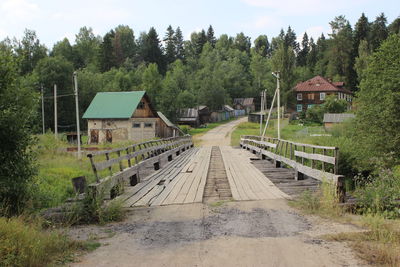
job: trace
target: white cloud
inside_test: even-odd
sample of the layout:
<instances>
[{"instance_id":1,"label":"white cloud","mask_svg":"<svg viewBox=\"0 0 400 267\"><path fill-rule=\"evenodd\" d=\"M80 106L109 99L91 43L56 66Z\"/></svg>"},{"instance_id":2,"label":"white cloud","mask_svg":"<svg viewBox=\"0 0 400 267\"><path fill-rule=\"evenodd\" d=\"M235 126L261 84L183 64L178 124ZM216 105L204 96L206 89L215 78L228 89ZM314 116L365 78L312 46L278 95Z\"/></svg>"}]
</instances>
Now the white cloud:
<instances>
[{"instance_id":1,"label":"white cloud","mask_svg":"<svg viewBox=\"0 0 400 267\"><path fill-rule=\"evenodd\" d=\"M8 35L7 31L4 30L0 28L0 40L1 40L5 39Z\"/></svg>"},{"instance_id":2,"label":"white cloud","mask_svg":"<svg viewBox=\"0 0 400 267\"><path fill-rule=\"evenodd\" d=\"M0 14L4 20L11 22L28 21L40 17L40 9L38 5L27 0L6 0L0 4Z\"/></svg>"}]
</instances>

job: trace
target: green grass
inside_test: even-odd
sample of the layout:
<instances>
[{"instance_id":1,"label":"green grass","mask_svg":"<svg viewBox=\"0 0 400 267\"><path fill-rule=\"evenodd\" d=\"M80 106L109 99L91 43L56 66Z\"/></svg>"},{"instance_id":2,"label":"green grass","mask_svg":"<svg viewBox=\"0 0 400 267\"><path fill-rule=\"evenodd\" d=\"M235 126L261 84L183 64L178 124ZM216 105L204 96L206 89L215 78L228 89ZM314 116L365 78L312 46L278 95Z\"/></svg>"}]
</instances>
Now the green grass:
<instances>
[{"instance_id":1,"label":"green grass","mask_svg":"<svg viewBox=\"0 0 400 267\"><path fill-rule=\"evenodd\" d=\"M302 143L306 143L320 145L327 143L331 137L327 136L311 136L314 134L328 134L322 126L306 126L299 124L289 124L288 118L281 120L281 139L289 140ZM260 135L260 123L245 122L240 124L239 124L232 134L231 141L231 146L238 146L240 142L240 135ZM273 118L270 122L267 130L265 135L269 137L277 137L277 120ZM264 130L265 122L262 126Z\"/></svg>"}]
</instances>

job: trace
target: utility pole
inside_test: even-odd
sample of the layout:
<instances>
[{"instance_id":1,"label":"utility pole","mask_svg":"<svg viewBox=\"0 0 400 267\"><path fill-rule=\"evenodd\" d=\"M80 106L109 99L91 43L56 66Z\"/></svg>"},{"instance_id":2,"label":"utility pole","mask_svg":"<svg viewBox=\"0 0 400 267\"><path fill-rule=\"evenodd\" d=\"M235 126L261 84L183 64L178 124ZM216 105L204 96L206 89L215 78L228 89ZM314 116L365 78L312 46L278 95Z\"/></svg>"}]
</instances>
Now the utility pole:
<instances>
[{"instance_id":1,"label":"utility pole","mask_svg":"<svg viewBox=\"0 0 400 267\"><path fill-rule=\"evenodd\" d=\"M264 102L264 91L262 91L261 93L261 97L260 101L261 99L260 112L260 137L262 133L263 114Z\"/></svg>"},{"instance_id":2,"label":"utility pole","mask_svg":"<svg viewBox=\"0 0 400 267\"><path fill-rule=\"evenodd\" d=\"M41 106L42 110L42 132L44 136L45 133L45 128L44 113L44 94L43 85L41 85L41 102L42 108Z\"/></svg>"},{"instance_id":3,"label":"utility pole","mask_svg":"<svg viewBox=\"0 0 400 267\"><path fill-rule=\"evenodd\" d=\"M58 85L54 84L54 129L55 137L58 138L58 129L57 112L57 86Z\"/></svg>"},{"instance_id":4,"label":"utility pole","mask_svg":"<svg viewBox=\"0 0 400 267\"><path fill-rule=\"evenodd\" d=\"M76 115L77 133L77 138L78 152L77 150L78 155L78 159L81 159L81 149L80 130L79 115L78 96L78 86L77 77L77 73L76 70L73 74L74 82L74 91L75 97L76 111Z\"/></svg>"},{"instance_id":5,"label":"utility pole","mask_svg":"<svg viewBox=\"0 0 400 267\"><path fill-rule=\"evenodd\" d=\"M278 72L274 72L272 73L277 79L277 123L278 139L280 139L280 73Z\"/></svg>"}]
</instances>

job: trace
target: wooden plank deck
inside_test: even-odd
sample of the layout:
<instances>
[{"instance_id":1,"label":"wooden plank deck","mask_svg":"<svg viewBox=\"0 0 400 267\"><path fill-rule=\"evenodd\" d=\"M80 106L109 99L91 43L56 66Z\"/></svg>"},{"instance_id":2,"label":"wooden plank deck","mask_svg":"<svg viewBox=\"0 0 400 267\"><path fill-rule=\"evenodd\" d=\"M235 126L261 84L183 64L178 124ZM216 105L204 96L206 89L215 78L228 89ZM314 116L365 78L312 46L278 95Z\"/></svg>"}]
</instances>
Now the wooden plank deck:
<instances>
[{"instance_id":1,"label":"wooden plank deck","mask_svg":"<svg viewBox=\"0 0 400 267\"><path fill-rule=\"evenodd\" d=\"M290 198L290 196L280 190L260 171L252 164L250 159L256 157L248 151L225 146L227 147L221 147L222 155L231 189L233 198L236 200L256 200L273 199Z\"/></svg>"},{"instance_id":2,"label":"wooden plank deck","mask_svg":"<svg viewBox=\"0 0 400 267\"><path fill-rule=\"evenodd\" d=\"M180 156L181 158L174 161L164 168L150 176L146 181L145 185L138 184L131 189L134 194L128 192L124 194L124 207L145 206L163 205L202 202L202 198L204 190L204 186L207 178L207 172L210 160L211 152L211 146L199 149L191 149ZM141 187L140 190L134 190L135 187Z\"/></svg>"}]
</instances>

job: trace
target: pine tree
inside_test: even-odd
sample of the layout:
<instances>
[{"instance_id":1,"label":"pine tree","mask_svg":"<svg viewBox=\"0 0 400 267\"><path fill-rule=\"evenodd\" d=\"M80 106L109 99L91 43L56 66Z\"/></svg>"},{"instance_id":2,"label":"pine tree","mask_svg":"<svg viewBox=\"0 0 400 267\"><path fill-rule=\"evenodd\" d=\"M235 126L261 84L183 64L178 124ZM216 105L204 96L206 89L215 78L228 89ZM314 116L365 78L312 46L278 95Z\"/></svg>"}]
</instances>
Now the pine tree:
<instances>
[{"instance_id":1,"label":"pine tree","mask_svg":"<svg viewBox=\"0 0 400 267\"><path fill-rule=\"evenodd\" d=\"M374 51L379 48L380 44L388 37L388 30L386 24L387 24L387 20L383 12L375 19L371 26L370 37L370 42L369 42L373 51Z\"/></svg>"},{"instance_id":2,"label":"pine tree","mask_svg":"<svg viewBox=\"0 0 400 267\"><path fill-rule=\"evenodd\" d=\"M160 72L160 73L164 74L166 70L165 60L160 42L159 38L158 40L158 35L154 27L151 27L149 31L146 35L142 36L144 37L141 51L144 61L150 63L156 63Z\"/></svg>"},{"instance_id":3,"label":"pine tree","mask_svg":"<svg viewBox=\"0 0 400 267\"><path fill-rule=\"evenodd\" d=\"M298 54L297 61L298 66L306 66L307 64L307 58L310 51L309 42L308 36L306 32L305 32L303 36L302 43L302 47Z\"/></svg>"},{"instance_id":4,"label":"pine tree","mask_svg":"<svg viewBox=\"0 0 400 267\"><path fill-rule=\"evenodd\" d=\"M314 72L314 69L317 62L317 56L318 51L317 46L314 41L312 37L311 36L309 43L309 52L307 58L307 66L310 68L311 72Z\"/></svg>"},{"instance_id":5,"label":"pine tree","mask_svg":"<svg viewBox=\"0 0 400 267\"><path fill-rule=\"evenodd\" d=\"M297 42L297 38L295 33L291 28L289 25L286 33L284 37L284 43L286 47L288 47L290 46L297 55L299 51L299 45Z\"/></svg>"},{"instance_id":6,"label":"pine tree","mask_svg":"<svg viewBox=\"0 0 400 267\"><path fill-rule=\"evenodd\" d=\"M250 37L247 36L246 37L242 31L241 33L237 34L234 41L234 47L240 51L244 51L249 54L250 52L251 44Z\"/></svg>"},{"instance_id":7,"label":"pine tree","mask_svg":"<svg viewBox=\"0 0 400 267\"><path fill-rule=\"evenodd\" d=\"M388 27L389 33L392 34L399 34L400 32L400 17L396 18Z\"/></svg>"},{"instance_id":8,"label":"pine tree","mask_svg":"<svg viewBox=\"0 0 400 267\"><path fill-rule=\"evenodd\" d=\"M215 47L216 41L216 39L214 35L214 30L212 26L213 25L210 25L207 31L207 42L208 42L213 46L211 47Z\"/></svg>"},{"instance_id":9,"label":"pine tree","mask_svg":"<svg viewBox=\"0 0 400 267\"><path fill-rule=\"evenodd\" d=\"M113 44L113 40L115 36L115 34L114 30L109 31L111 32L106 33L104 37L103 36L103 41L100 45L98 57L98 62L100 71L103 72L109 71L109 70L116 65L115 61Z\"/></svg>"},{"instance_id":10,"label":"pine tree","mask_svg":"<svg viewBox=\"0 0 400 267\"><path fill-rule=\"evenodd\" d=\"M176 40L175 33L171 25L168 26L167 31L164 40L166 46L165 51L165 56L167 64L169 64L175 61L176 59Z\"/></svg>"},{"instance_id":11,"label":"pine tree","mask_svg":"<svg viewBox=\"0 0 400 267\"><path fill-rule=\"evenodd\" d=\"M181 30L178 26L175 32L175 39L176 57L177 59L184 60L184 44L183 35Z\"/></svg>"},{"instance_id":12,"label":"pine tree","mask_svg":"<svg viewBox=\"0 0 400 267\"><path fill-rule=\"evenodd\" d=\"M361 40L368 40L369 33L370 29L370 23L368 22L368 18L366 17L364 13L362 13L361 17L360 17L355 26L354 35L354 41L355 57L359 56L358 55L358 50Z\"/></svg>"}]
</instances>

